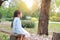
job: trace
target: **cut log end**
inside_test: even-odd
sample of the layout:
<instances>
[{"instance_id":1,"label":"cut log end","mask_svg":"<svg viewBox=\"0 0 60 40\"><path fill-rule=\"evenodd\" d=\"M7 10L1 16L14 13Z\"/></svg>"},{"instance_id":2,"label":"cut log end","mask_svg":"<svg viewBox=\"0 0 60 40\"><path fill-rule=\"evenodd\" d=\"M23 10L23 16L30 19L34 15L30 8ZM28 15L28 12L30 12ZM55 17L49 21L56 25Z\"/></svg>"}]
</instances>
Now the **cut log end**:
<instances>
[{"instance_id":1,"label":"cut log end","mask_svg":"<svg viewBox=\"0 0 60 40\"><path fill-rule=\"evenodd\" d=\"M25 40L25 35L21 34L14 34L10 36L10 40Z\"/></svg>"},{"instance_id":2,"label":"cut log end","mask_svg":"<svg viewBox=\"0 0 60 40\"><path fill-rule=\"evenodd\" d=\"M54 32L53 35L53 36L52 40L60 40L60 33L58 33Z\"/></svg>"}]
</instances>

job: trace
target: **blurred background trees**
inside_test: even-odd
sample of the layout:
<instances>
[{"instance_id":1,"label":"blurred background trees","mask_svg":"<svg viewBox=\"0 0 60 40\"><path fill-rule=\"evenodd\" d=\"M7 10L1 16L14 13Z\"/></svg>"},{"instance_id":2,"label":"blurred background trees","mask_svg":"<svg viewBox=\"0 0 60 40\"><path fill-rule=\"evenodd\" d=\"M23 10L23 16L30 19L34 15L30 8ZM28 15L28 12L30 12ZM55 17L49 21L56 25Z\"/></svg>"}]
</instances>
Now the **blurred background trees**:
<instances>
[{"instance_id":1,"label":"blurred background trees","mask_svg":"<svg viewBox=\"0 0 60 40\"><path fill-rule=\"evenodd\" d=\"M2 4L1 1L1 0L0 1L1 6L0 9L0 13L2 16L2 18L12 18L13 16L14 11L18 9L22 11L23 15L23 19L22 17L23 20L25 18L26 20L26 15L28 17L29 16L37 18L39 17L40 9L41 5L40 7L41 1L42 0L34 0L28 1L30 0L24 1L26 0L22 0L16 1L18 0L11 0L13 1L9 0L5 0ZM51 3L50 9L50 13L48 14L50 14L49 19L50 17L50 21L60 21L60 4L59 6L60 0L53 0L55 1L52 0ZM6 5L9 7L5 7ZM28 4L27 5L27 3L28 3ZM8 4L9 5L7 5L7 4ZM28 5L29 5L29 6L28 7Z\"/></svg>"},{"instance_id":2,"label":"blurred background trees","mask_svg":"<svg viewBox=\"0 0 60 40\"><path fill-rule=\"evenodd\" d=\"M59 5L60 1L60 0L53 0L51 1L50 12L50 20L53 21L60 22L60 3Z\"/></svg>"}]
</instances>

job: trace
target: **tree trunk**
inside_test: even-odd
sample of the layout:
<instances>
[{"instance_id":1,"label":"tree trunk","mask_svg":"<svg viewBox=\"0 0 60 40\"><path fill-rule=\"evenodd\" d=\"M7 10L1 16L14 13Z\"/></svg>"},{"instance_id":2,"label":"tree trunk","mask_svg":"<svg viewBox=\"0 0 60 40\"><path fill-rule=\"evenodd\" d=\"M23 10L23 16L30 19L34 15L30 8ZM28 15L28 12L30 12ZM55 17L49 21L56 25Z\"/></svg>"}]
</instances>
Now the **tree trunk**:
<instances>
[{"instance_id":1,"label":"tree trunk","mask_svg":"<svg viewBox=\"0 0 60 40\"><path fill-rule=\"evenodd\" d=\"M55 33L54 31L52 40L60 40L60 33Z\"/></svg>"},{"instance_id":2,"label":"tree trunk","mask_svg":"<svg viewBox=\"0 0 60 40\"><path fill-rule=\"evenodd\" d=\"M41 8L39 20L38 29L38 34L43 35L44 34L48 35L48 26L49 16L49 12L50 4L51 0L42 0Z\"/></svg>"},{"instance_id":3,"label":"tree trunk","mask_svg":"<svg viewBox=\"0 0 60 40\"><path fill-rule=\"evenodd\" d=\"M0 7L3 1L1 0L0 1Z\"/></svg>"}]
</instances>

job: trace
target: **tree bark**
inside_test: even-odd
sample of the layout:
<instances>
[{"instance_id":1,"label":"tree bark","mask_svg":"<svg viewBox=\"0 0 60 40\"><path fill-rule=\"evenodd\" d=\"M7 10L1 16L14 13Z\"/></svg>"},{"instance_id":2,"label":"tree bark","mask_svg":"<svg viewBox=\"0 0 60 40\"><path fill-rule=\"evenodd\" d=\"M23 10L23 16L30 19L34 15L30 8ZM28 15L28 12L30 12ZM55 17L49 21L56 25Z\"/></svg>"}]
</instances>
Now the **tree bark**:
<instances>
[{"instance_id":1,"label":"tree bark","mask_svg":"<svg viewBox=\"0 0 60 40\"><path fill-rule=\"evenodd\" d=\"M0 7L1 5L3 2L4 1L0 0Z\"/></svg>"},{"instance_id":2,"label":"tree bark","mask_svg":"<svg viewBox=\"0 0 60 40\"><path fill-rule=\"evenodd\" d=\"M38 26L38 34L43 35L44 34L48 35L48 26L49 16L49 12L50 4L51 0L42 0L40 13Z\"/></svg>"}]
</instances>

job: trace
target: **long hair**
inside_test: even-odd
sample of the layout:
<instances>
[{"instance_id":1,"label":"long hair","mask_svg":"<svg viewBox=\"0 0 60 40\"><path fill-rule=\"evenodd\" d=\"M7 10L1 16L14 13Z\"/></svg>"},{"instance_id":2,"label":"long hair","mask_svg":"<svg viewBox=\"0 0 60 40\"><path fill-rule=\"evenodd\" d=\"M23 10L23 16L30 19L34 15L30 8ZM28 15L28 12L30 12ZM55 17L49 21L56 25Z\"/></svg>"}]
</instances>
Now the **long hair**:
<instances>
[{"instance_id":1,"label":"long hair","mask_svg":"<svg viewBox=\"0 0 60 40\"><path fill-rule=\"evenodd\" d=\"M13 22L15 17L18 17L18 14L22 13L18 10L17 9L14 13L13 18L11 25L11 29L13 26Z\"/></svg>"}]
</instances>

